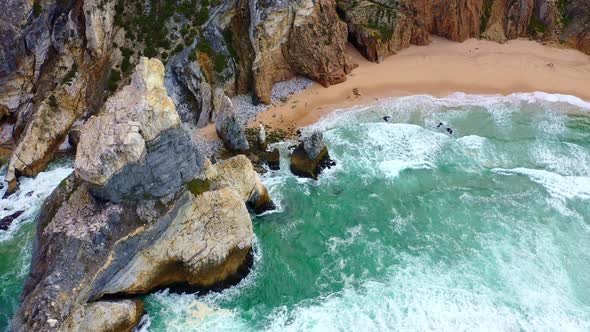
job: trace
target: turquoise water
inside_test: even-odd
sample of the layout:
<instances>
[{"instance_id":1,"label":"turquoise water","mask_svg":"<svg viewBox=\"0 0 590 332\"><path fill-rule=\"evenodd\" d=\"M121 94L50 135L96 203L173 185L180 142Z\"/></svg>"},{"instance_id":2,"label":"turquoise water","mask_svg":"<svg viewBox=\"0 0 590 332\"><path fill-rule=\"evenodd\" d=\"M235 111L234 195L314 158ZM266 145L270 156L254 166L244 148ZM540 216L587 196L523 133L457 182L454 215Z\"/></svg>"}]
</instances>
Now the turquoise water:
<instances>
[{"instance_id":1,"label":"turquoise water","mask_svg":"<svg viewBox=\"0 0 590 332\"><path fill-rule=\"evenodd\" d=\"M337 160L337 166L323 174L319 181L295 178L288 172L288 160L282 160L282 171L266 174L263 179L279 207L278 211L254 218L255 260L252 272L238 285L223 292L203 295L160 292L146 297L146 331L300 331L465 330L590 331L590 133L589 105L575 99L540 94L491 97L456 95L441 100L423 95L385 101L376 106L340 112L314 126L322 129L332 157ZM1 283L18 289L23 277L13 277L0 262ZM0 243L0 252L13 248L14 258L30 255L7 240ZM285 157L289 142L278 144ZM1 307L0 314L9 315L15 310ZM449 126L454 132L452 136L444 131Z\"/></svg>"},{"instance_id":2,"label":"turquoise water","mask_svg":"<svg viewBox=\"0 0 590 332\"><path fill-rule=\"evenodd\" d=\"M0 219L20 210L26 211L14 221L8 231L0 231L0 331L8 330L8 325L12 317L18 308L20 295L25 280L28 275L35 229L35 224L32 222L36 216L44 200L62 180L72 172L71 160L62 160L49 166L47 171L39 174L35 179L26 178L20 179L20 190L7 199L0 199ZM0 182L4 182L5 166L0 172ZM6 185L0 192L0 198L4 195Z\"/></svg>"}]
</instances>

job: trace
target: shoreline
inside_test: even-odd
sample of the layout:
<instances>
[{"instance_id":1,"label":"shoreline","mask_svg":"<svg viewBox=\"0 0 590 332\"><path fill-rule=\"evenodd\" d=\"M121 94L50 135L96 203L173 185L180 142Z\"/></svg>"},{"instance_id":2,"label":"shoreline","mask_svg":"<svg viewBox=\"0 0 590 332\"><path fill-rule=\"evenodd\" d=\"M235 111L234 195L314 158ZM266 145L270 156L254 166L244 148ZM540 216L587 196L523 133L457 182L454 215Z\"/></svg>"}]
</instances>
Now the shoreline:
<instances>
[{"instance_id":1,"label":"shoreline","mask_svg":"<svg viewBox=\"0 0 590 332\"><path fill-rule=\"evenodd\" d=\"M518 93L542 92L575 96L586 101L590 101L590 56L573 49L550 46L525 39L512 40L502 44L488 40L470 39L461 43L434 36L432 43L426 46L411 46L387 58L379 64L367 61L351 44L347 45L347 52L359 66L348 77L347 81L326 88L317 83L302 91L291 96L287 102L271 106L266 110L257 114L255 119L248 123L248 127L257 127L260 122L274 130L280 129L290 131L310 125L336 110L360 106L369 106L383 99L413 95L431 95L435 97L444 97L456 92L486 95L507 95ZM202 137L212 140L217 140L213 124L198 130Z\"/></svg>"}]
</instances>

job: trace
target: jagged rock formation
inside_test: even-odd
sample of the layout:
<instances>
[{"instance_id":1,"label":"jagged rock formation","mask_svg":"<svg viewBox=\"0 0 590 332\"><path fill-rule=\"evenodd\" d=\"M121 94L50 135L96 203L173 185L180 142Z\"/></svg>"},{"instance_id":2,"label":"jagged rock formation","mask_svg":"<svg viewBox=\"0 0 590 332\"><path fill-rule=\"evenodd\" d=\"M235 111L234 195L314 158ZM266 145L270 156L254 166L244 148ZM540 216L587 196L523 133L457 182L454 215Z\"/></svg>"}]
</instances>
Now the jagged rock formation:
<instances>
[{"instance_id":1,"label":"jagged rock formation","mask_svg":"<svg viewBox=\"0 0 590 332\"><path fill-rule=\"evenodd\" d=\"M101 102L103 93L102 85L108 73L112 25L108 18L113 15L111 5L99 5L92 1L73 3L54 1L37 2L17 0L4 2L0 19L3 30L0 47L0 108L5 120L9 120L13 138L17 143L10 160L7 179L10 183L9 193L16 188L16 177L20 175L34 176L45 167L77 118L95 111ZM90 36L92 42L84 43ZM94 32L93 36L88 35L90 31Z\"/></svg>"},{"instance_id":2,"label":"jagged rock formation","mask_svg":"<svg viewBox=\"0 0 590 332\"><path fill-rule=\"evenodd\" d=\"M0 44L0 123L9 134L1 136L2 155L13 149L9 169L10 192L16 190L18 176L33 176L46 167L60 143L65 140L74 123L83 122L103 107L105 94L116 91L122 82L128 82L133 65L139 63L141 54L157 56L167 61L165 84L182 120L200 127L215 121L221 111L226 97L251 92L261 101L269 103L272 84L299 75L305 75L327 86L343 81L354 66L344 52L347 35L346 25L337 18L334 0L305 0L289 1L267 0L229 0L220 2L196 1L190 5L174 6L167 2L156 8L140 2L124 2L112 0L89 0L73 2L8 0L0 17L2 33ZM135 22L131 19L142 14L147 18Z\"/></svg>"},{"instance_id":3,"label":"jagged rock formation","mask_svg":"<svg viewBox=\"0 0 590 332\"><path fill-rule=\"evenodd\" d=\"M297 74L306 76L317 81L325 86L342 82L355 66L344 52L347 36L346 25L339 20L335 10L334 0L298 0L292 1L260 0L250 2L250 26L249 35L252 43L253 55L252 66L255 94L263 103L269 103L272 86L276 82L291 78Z\"/></svg>"},{"instance_id":4,"label":"jagged rock formation","mask_svg":"<svg viewBox=\"0 0 590 332\"><path fill-rule=\"evenodd\" d=\"M323 140L323 133L316 131L308 135L303 137L300 143L293 152L291 156L291 171L296 175L316 179L324 168L333 166L336 163L330 159L327 147Z\"/></svg>"},{"instance_id":5,"label":"jagged rock formation","mask_svg":"<svg viewBox=\"0 0 590 332\"><path fill-rule=\"evenodd\" d=\"M123 297L177 284L200 288L210 288L237 281L247 272L253 234L248 207L259 212L273 207L267 191L247 158L241 155L213 165L208 161L198 164L199 157L190 138L182 135L177 127L179 118L163 87L163 66L159 60L142 58L130 83L107 101L105 109L83 126L73 174L61 183L44 204L37 219L37 230L30 273L23 292L23 303L12 323L13 331L49 330L64 331L126 331L136 325L143 313L141 301L111 301L108 296Z\"/></svg>"},{"instance_id":6,"label":"jagged rock formation","mask_svg":"<svg viewBox=\"0 0 590 332\"><path fill-rule=\"evenodd\" d=\"M280 153L278 149L279 148L274 148L272 152L269 155L267 162L268 167L272 170L279 170L280 168Z\"/></svg>"},{"instance_id":7,"label":"jagged rock formation","mask_svg":"<svg viewBox=\"0 0 590 332\"><path fill-rule=\"evenodd\" d=\"M174 192L180 185L195 177L201 163L188 133L179 128L180 120L172 101L167 95L164 86L164 67L158 59L141 58L129 85L120 90L107 101L101 114L88 120L82 129L81 139L77 150L76 169L77 175L88 183L94 195L112 201L120 201L125 198L162 197Z\"/></svg>"},{"instance_id":8,"label":"jagged rock formation","mask_svg":"<svg viewBox=\"0 0 590 332\"><path fill-rule=\"evenodd\" d=\"M231 100L226 96L224 99L222 108L217 117L215 125L218 137L221 138L226 148L232 151L246 151L250 148L245 132L245 124L239 121L235 113Z\"/></svg>"},{"instance_id":9,"label":"jagged rock formation","mask_svg":"<svg viewBox=\"0 0 590 332\"><path fill-rule=\"evenodd\" d=\"M394 53L403 48L409 47L410 44L423 45L430 42L430 37L423 22L417 19L404 8L397 8L397 1L362 1L342 0L337 2L341 15L348 25L350 39L366 58L376 62L380 61L386 56Z\"/></svg>"}]
</instances>

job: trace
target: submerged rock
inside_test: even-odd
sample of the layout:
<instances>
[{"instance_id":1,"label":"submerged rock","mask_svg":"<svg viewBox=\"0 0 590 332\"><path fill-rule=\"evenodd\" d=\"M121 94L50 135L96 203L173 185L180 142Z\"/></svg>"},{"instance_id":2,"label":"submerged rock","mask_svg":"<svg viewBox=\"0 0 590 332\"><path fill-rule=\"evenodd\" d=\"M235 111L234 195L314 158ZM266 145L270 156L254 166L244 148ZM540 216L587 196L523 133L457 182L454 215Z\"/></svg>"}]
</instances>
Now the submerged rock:
<instances>
[{"instance_id":1,"label":"submerged rock","mask_svg":"<svg viewBox=\"0 0 590 332\"><path fill-rule=\"evenodd\" d=\"M14 220L15 220L21 215L25 212L21 210L19 210L9 215L4 217L5 218L0 219L0 230L7 230L10 226Z\"/></svg>"},{"instance_id":2,"label":"submerged rock","mask_svg":"<svg viewBox=\"0 0 590 332\"><path fill-rule=\"evenodd\" d=\"M323 133L315 131L310 135L303 138L299 145L294 150L291 157L291 171L296 175L310 178L317 179L322 170L335 164L334 160L331 160L328 153L328 149L323 140Z\"/></svg>"}]
</instances>

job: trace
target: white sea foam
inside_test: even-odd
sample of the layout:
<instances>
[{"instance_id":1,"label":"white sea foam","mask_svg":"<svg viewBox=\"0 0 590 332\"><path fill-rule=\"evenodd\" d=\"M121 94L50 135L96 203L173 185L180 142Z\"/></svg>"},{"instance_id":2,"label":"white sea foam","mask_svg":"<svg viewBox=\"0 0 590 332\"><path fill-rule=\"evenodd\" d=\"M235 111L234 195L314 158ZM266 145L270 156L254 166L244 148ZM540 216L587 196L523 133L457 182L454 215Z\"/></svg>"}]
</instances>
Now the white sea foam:
<instances>
[{"instance_id":1,"label":"white sea foam","mask_svg":"<svg viewBox=\"0 0 590 332\"><path fill-rule=\"evenodd\" d=\"M61 181L67 177L73 170L70 166L64 167L56 167L40 173L35 178L21 177L19 180L19 189L15 193L4 199L0 199L0 218L10 215L20 210L24 211L12 224L8 231L0 232L0 241L10 238L15 230L18 229L18 225L25 221L30 220L36 215L45 198L49 196ZM4 187L0 192L0 197L4 196L7 186L5 182ZM4 168L0 181L4 182L5 168Z\"/></svg>"},{"instance_id":2,"label":"white sea foam","mask_svg":"<svg viewBox=\"0 0 590 332\"><path fill-rule=\"evenodd\" d=\"M565 176L549 171L525 168L503 169L497 168L499 169L493 169L494 172L505 175L518 174L528 176L533 181L543 186L552 196L565 199L571 199L575 198L586 199L590 199L590 177L586 176Z\"/></svg>"},{"instance_id":3,"label":"white sea foam","mask_svg":"<svg viewBox=\"0 0 590 332\"><path fill-rule=\"evenodd\" d=\"M345 109L339 109L327 115L317 122L303 129L303 131L320 130L324 131L339 126L358 123L359 118L365 117L380 121L382 117L386 115L407 113L415 111L434 112L444 108L471 106L479 106L488 108L496 120L503 124L507 124L506 115L511 113L518 109L515 105L522 103L542 105L546 103L553 104L558 103L575 107L577 111L590 112L590 103L575 96L559 94L550 94L542 92L520 93L515 93L508 95L488 95L466 94L462 92L457 92L444 97L436 97L429 95L416 95L400 97L382 98L377 104L368 106L361 105Z\"/></svg>"}]
</instances>

